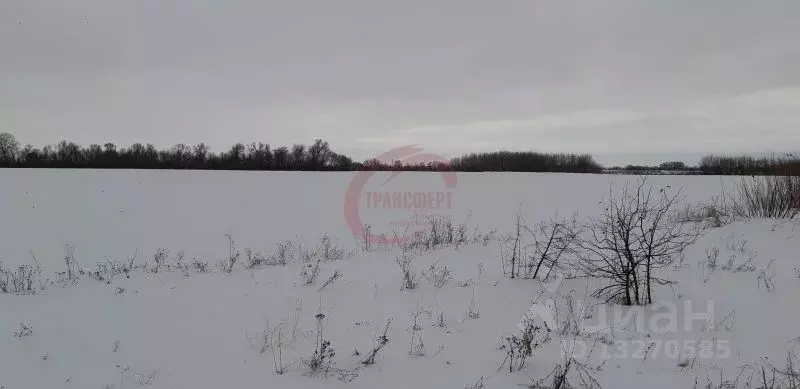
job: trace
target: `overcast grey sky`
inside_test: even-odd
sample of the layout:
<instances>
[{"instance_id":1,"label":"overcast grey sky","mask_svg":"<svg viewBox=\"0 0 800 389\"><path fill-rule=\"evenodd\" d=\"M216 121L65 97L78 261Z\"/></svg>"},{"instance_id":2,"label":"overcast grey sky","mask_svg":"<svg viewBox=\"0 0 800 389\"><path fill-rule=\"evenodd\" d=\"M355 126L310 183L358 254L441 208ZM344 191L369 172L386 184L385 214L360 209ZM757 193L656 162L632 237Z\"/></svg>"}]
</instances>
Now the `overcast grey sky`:
<instances>
[{"instance_id":1,"label":"overcast grey sky","mask_svg":"<svg viewBox=\"0 0 800 389\"><path fill-rule=\"evenodd\" d=\"M316 0L254 1L190 0L0 0L0 130L14 133L20 142L41 145L67 139L83 144L149 142L163 148L175 143L207 142L217 152L236 142L264 141L273 144L308 143L318 136L329 141L334 149L362 159L410 142L447 156L466 151L504 149L532 149L544 151L584 151L606 156L636 153L641 160L649 154L680 157L698 153L797 149L800 137L800 0L453 0ZM611 156L600 161L616 163Z\"/></svg>"}]
</instances>

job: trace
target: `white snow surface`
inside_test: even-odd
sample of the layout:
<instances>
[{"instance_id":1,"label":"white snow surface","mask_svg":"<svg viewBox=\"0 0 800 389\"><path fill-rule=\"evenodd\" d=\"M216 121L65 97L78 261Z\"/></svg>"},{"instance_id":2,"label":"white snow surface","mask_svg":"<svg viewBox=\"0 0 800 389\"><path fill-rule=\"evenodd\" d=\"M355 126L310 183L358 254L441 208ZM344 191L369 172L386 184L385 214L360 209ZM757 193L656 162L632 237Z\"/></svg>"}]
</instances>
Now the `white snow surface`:
<instances>
[{"instance_id":1,"label":"white snow surface","mask_svg":"<svg viewBox=\"0 0 800 389\"><path fill-rule=\"evenodd\" d=\"M349 252L343 260L322 263L319 276L313 285L301 285L299 262L248 270L239 263L229 275L216 269L206 273L176 270L151 273L141 271L104 283L83 275L74 285L53 284L30 295L0 294L0 388L463 388L483 378L487 389L523 387L548 374L561 359L562 345L589 341L601 333L614 344L598 346L583 360L599 369L594 373L603 388L688 388L735 377L741 367L768 359L779 365L789 350L800 348L800 277L800 236L794 223L772 220L741 221L707 231L664 276L678 284L656 287L656 306L638 310L603 303L589 296L596 281L565 279L555 288L533 280L510 279L502 273L497 242L438 249L415 256L414 269L422 272L435 263L451 270L453 279L439 289L422 276L417 289L404 291L394 248L365 252L344 223L344 196L354 173L326 173L0 170L0 258L9 266L32 263L31 251L43 268L43 278L64 271L64 244L74 243L76 260L88 268L107 260L123 261L138 251L137 265L149 261L158 247L168 250L172 262L179 251L215 264L228 254L227 233L235 239L237 249L274 250L276 243L287 239L310 248L325 233ZM609 187L636 178L606 175L459 173L451 210L454 220L482 230L510 231L519 206L529 221L545 220L557 214L593 215ZM567 295L590 304L584 318L594 329L576 338L556 337L535 353L521 372L498 370L505 356L503 336L520 333L519 321L535 304L560 306ZM659 176L648 179L651 186L683 188L689 202L707 201L722 190L719 177ZM322 334L337 351L328 373L310 376L304 363L314 352L318 313L324 313ZM272 351L261 352L263 330L283 322L292 338L281 350L285 374L274 373ZM435 191L442 189L439 175L432 173L404 173L389 185ZM754 272L710 271L703 263L716 246L721 262L753 258ZM650 320L669 306L677 307L679 329L661 333ZM687 365L685 350L695 347L689 342L713 342L713 355ZM387 343L371 366L360 364L391 318ZM417 335L424 341L424 356L411 356L413 312L424 309ZM688 301L693 312L714 315L683 326ZM394 216L372 212L369 219L377 225ZM758 279L762 272L775 286L768 291ZM322 285L335 271L343 276L321 290ZM33 329L27 336L17 336L23 324ZM614 321L615 310L631 317ZM470 305L481 313L469 318ZM446 326L436 325L441 313ZM605 314L610 321L596 321Z\"/></svg>"}]
</instances>

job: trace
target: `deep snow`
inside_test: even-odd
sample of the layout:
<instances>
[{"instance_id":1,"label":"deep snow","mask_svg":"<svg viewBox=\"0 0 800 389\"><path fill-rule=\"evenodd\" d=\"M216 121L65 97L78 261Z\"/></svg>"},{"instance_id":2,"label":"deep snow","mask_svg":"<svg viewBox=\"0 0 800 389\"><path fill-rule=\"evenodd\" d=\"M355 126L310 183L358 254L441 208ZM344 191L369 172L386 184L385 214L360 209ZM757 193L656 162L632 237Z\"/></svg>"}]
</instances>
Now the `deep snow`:
<instances>
[{"instance_id":1,"label":"deep snow","mask_svg":"<svg viewBox=\"0 0 800 389\"><path fill-rule=\"evenodd\" d=\"M187 257L218 258L227 254L227 234L233 235L239 246L265 250L286 239L312 244L324 233L354 246L358 245L347 225L344 213L345 195L356 173L195 171L2 169L0 175L0 258L14 264L29 263L31 250L44 266L62 266L66 241L74 244L76 256L90 262L112 259L121 260L139 251L140 255L149 254L160 248L185 251ZM483 230L511 228L515 212L521 204L530 220L541 220L578 211L585 215L596 213L598 201L609 192L609 185L634 180L632 176L570 174L489 173L457 173L457 186L452 189L452 208L445 211L458 223L463 222ZM444 187L440 174L405 172L386 183L392 173L380 172L369 180L363 191L443 191ZM649 179L654 186L684 187L687 199L693 202L706 201L719 192L722 181L730 178L688 176L654 176ZM391 236L387 223L402 218L402 212L363 209L364 222Z\"/></svg>"},{"instance_id":2,"label":"deep snow","mask_svg":"<svg viewBox=\"0 0 800 389\"><path fill-rule=\"evenodd\" d=\"M601 333L611 344L598 344L588 360L603 388L690 388L725 379L734 379L742 365L760 363L764 356L779 365L800 336L798 259L800 237L793 223L761 220L743 221L708 230L665 275L678 284L656 288L658 305L640 310L602 304L588 296L595 281L567 279L555 285L504 277L497 242L439 249L417 255L413 267L422 272L435 263L451 270L453 278L439 289L421 276L418 289L402 291L397 248L364 252L344 223L342 204L351 173L295 173L36 171L1 171L0 206L3 215L0 257L9 264L29 263L32 250L44 269L43 278L64 270L64 242L74 242L76 259L89 268L107 258L119 262L139 250L138 264L151 263L154 249L165 247L174 266L178 249L213 263L228 254L227 232L235 238L237 249L274 250L276 242L287 239L310 248L326 232L348 252L344 259L323 264L315 284L302 286L299 262L248 271L238 264L232 273L185 271L135 272L130 279L118 277L108 284L83 276L72 286L53 285L33 295L0 294L0 386L7 389L64 387L239 388L383 387L464 388L484 377L486 388L512 388L548 374L561 358L561 346L575 341L593 345L593 334ZM527 218L534 221L579 210L582 215L593 214L610 183L633 178L616 176L525 174L461 174L454 195L454 220L484 230L509 230L520 202ZM584 336L556 338L535 353L522 372L497 371L506 354L498 349L504 335L519 332L518 324L526 311L553 298L563 319L565 295L590 306L583 316ZM303 361L312 355L319 312L325 313L323 335L337 351L329 375L308 377ZM671 176L650 178L651 185L684 187L689 201L706 201L721 189L719 178ZM282 349L286 374L274 374L272 351L261 352L263 330L283 322L294 340ZM710 270L705 262L716 246L720 263L752 260L754 271ZM424 342L425 356L410 356L413 314L420 308L431 313L421 315L419 335ZM435 187L440 184L435 174L401 174L399 186ZM382 332L389 318L388 342L372 366L359 364ZM715 346L706 357L687 359L687 352L708 344ZM673 311L679 320L651 321L655 314ZM684 326L688 300L698 318ZM336 270L343 276L320 291L320 287ZM29 336L15 336L23 323L33 329ZM759 279L762 270L775 287L768 290ZM658 333L667 324L677 324L677 330ZM440 313L446 326L437 325Z\"/></svg>"}]
</instances>

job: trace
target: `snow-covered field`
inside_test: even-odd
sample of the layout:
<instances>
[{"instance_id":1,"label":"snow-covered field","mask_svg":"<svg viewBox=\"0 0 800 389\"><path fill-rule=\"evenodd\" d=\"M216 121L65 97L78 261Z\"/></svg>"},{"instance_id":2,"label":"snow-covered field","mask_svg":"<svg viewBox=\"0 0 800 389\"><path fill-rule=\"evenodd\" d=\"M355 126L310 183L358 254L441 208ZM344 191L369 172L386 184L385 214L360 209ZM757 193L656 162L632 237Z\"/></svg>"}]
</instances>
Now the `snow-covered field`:
<instances>
[{"instance_id":1,"label":"snow-covered field","mask_svg":"<svg viewBox=\"0 0 800 389\"><path fill-rule=\"evenodd\" d=\"M578 212L581 218L599 213L599 201L615 187L636 177L610 175L459 173L453 187L439 173L409 173L360 176L367 183L361 188L356 173L325 173L1 170L0 181L0 257L6 269L38 262L43 273L34 280L35 294L0 294L0 386L4 388L346 388L522 388L547 375L564 359L561 350L567 345L604 388L643 388L744 387L766 358L780 368L789 350L800 350L800 269L800 235L792 223L770 220L741 221L708 230L663 275L677 284L655 288L655 304L644 309L606 305L589 296L597 280L567 279L545 284L533 280L509 279L503 272L498 241L489 239L419 251L413 257L414 273L449 270L442 283L419 274L419 287L404 291L396 246L375 244L367 249L353 234L348 199L356 198L359 218L377 234L394 235L387 223L407 218L403 195L425 193L430 212L467 225L470 237L497 230L496 238L512 230L518 208L530 222ZM580 336L556 336L535 351L523 369L509 374L503 336L520 333L519 322L532 306L556 307L556 326L565 319L569 297L576 305ZM709 201L725 183L718 177L658 176L647 179L656 188L682 188L689 203ZM320 330L334 351L315 374L308 374ZM316 279L307 286L309 266L301 260L305 252L323 256ZM282 246L289 264L245 268L248 258L280 259ZM229 234L240 257L229 274L221 267L231 253ZM388 321L387 342L371 364L363 364L370 350L380 345ZM112 276L108 267L126 265L133 258L133 270ZM75 280L67 280L67 256L74 258ZM716 255L721 266L711 272L707 257ZM723 270L729 261L748 270ZM104 263L108 273L78 275L100 269ZM735 386L720 386L741 376Z\"/></svg>"},{"instance_id":2,"label":"snow-covered field","mask_svg":"<svg viewBox=\"0 0 800 389\"><path fill-rule=\"evenodd\" d=\"M0 258L9 263L28 263L33 252L44 265L62 266L66 241L74 244L76 257L89 262L128 258L138 251L149 256L157 249L184 250L187 257L198 256L211 260L228 254L227 234L233 235L239 247L266 249L285 239L313 244L324 234L337 238L349 246L357 246L344 215L345 198L355 173L271 172L43 170L0 169ZM576 211L586 214L597 213L597 202L608 193L610 184L633 180L630 176L565 174L458 173L456 185L452 190L452 208L444 211L458 223L465 222L482 230L511 228L515 212L521 204L526 216L533 220L550 218L557 213L567 215ZM402 173L382 187L391 174L383 172L369 178L363 193L380 190L424 192L445 190L442 176L430 173ZM720 179L694 176L655 176L650 179L654 185L684 187L689 201L705 201L720 191ZM376 233L392 233L387 222L405 218L392 210L362 209L363 223L372 225Z\"/></svg>"}]
</instances>

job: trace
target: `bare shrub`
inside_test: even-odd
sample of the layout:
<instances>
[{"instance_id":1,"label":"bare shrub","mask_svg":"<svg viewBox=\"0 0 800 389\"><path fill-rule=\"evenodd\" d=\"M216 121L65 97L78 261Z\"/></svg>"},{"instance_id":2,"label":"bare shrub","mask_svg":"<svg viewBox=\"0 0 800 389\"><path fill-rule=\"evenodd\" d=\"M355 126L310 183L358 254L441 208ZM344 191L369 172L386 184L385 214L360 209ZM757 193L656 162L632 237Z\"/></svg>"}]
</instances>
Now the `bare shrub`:
<instances>
[{"instance_id":1,"label":"bare shrub","mask_svg":"<svg viewBox=\"0 0 800 389\"><path fill-rule=\"evenodd\" d=\"M168 260L169 258L169 250L163 248L159 248L154 252L153 257L154 266L148 266L146 263L147 271L151 273L158 273L163 270L168 272L169 268Z\"/></svg>"},{"instance_id":2,"label":"bare shrub","mask_svg":"<svg viewBox=\"0 0 800 389\"><path fill-rule=\"evenodd\" d=\"M405 254L429 252L447 247L453 247L457 249L465 245L478 244L486 245L495 239L496 231L480 232L477 227L470 237L466 221L457 225L450 217L427 217L426 226L416 228L410 232L411 225L406 225L399 231L393 230L394 238L392 245L396 244ZM382 240L386 240L385 235L381 235Z\"/></svg>"},{"instance_id":3,"label":"bare shrub","mask_svg":"<svg viewBox=\"0 0 800 389\"><path fill-rule=\"evenodd\" d=\"M466 386L465 389L485 389L485 377L481 376L474 384Z\"/></svg>"},{"instance_id":4,"label":"bare shrub","mask_svg":"<svg viewBox=\"0 0 800 389\"><path fill-rule=\"evenodd\" d=\"M437 315L436 318L436 323L433 325L442 329L446 329L447 328L447 324L444 311L440 311Z\"/></svg>"},{"instance_id":5,"label":"bare shrub","mask_svg":"<svg viewBox=\"0 0 800 389\"><path fill-rule=\"evenodd\" d=\"M726 198L726 206L737 218L781 218L792 219L800 213L800 175L787 175L780 176L768 176L746 177L742 178L737 182L733 195Z\"/></svg>"},{"instance_id":6,"label":"bare shrub","mask_svg":"<svg viewBox=\"0 0 800 389\"><path fill-rule=\"evenodd\" d=\"M123 276L128 279L133 271L136 254L125 262L115 261L108 259L103 263L98 263L94 271L89 271L88 274L90 277L107 284L111 284L115 278ZM163 265L166 260L161 257L161 255L166 256L168 252L161 248L155 255ZM182 258L182 251L179 256ZM159 265L155 268L158 269Z\"/></svg>"},{"instance_id":7,"label":"bare shrub","mask_svg":"<svg viewBox=\"0 0 800 389\"><path fill-rule=\"evenodd\" d=\"M251 269L261 268L267 266L284 266L293 261L294 244L290 241L278 242L275 252L263 254L259 252L249 248L245 250L246 260L244 264L247 269ZM315 251L314 251L305 252L309 260L317 256ZM329 244L329 252L333 250Z\"/></svg>"},{"instance_id":8,"label":"bare shrub","mask_svg":"<svg viewBox=\"0 0 800 389\"><path fill-rule=\"evenodd\" d=\"M110 262L110 260L107 260L108 263L98 263L95 271L89 271L89 276L94 279L98 281L103 282L107 284L111 284L115 275L113 266Z\"/></svg>"},{"instance_id":9,"label":"bare shrub","mask_svg":"<svg viewBox=\"0 0 800 389\"><path fill-rule=\"evenodd\" d=\"M362 229L363 239L362 237L362 242L363 244L362 249L364 252L368 252L372 249L371 232L371 226L368 224L364 224Z\"/></svg>"},{"instance_id":10,"label":"bare shrub","mask_svg":"<svg viewBox=\"0 0 800 389\"><path fill-rule=\"evenodd\" d=\"M30 294L35 293L34 284L34 279L37 273L37 269L30 265L20 265L15 273L11 273L11 282L16 294Z\"/></svg>"},{"instance_id":11,"label":"bare shrub","mask_svg":"<svg viewBox=\"0 0 800 389\"><path fill-rule=\"evenodd\" d=\"M248 248L245 249L246 260L244 264L247 269L254 269L262 267L267 264L267 260L265 256L260 253Z\"/></svg>"},{"instance_id":12,"label":"bare shrub","mask_svg":"<svg viewBox=\"0 0 800 389\"><path fill-rule=\"evenodd\" d=\"M240 252L236 250L235 242L230 234L225 234L229 241L229 254L227 259L222 264L222 268L225 273L231 273L235 264L238 260L240 256Z\"/></svg>"},{"instance_id":13,"label":"bare shrub","mask_svg":"<svg viewBox=\"0 0 800 389\"><path fill-rule=\"evenodd\" d=\"M190 265L191 268L200 273L205 273L209 271L208 264L208 262L194 257Z\"/></svg>"},{"instance_id":14,"label":"bare shrub","mask_svg":"<svg viewBox=\"0 0 800 389\"><path fill-rule=\"evenodd\" d=\"M385 327L382 335L378 336L376 340L376 343L368 354L366 358L361 362L364 365L373 365L377 356L381 349L382 349L389 343L388 332L391 323L391 319L387 319Z\"/></svg>"},{"instance_id":15,"label":"bare shrub","mask_svg":"<svg viewBox=\"0 0 800 389\"><path fill-rule=\"evenodd\" d=\"M6 269L2 261L0 261L0 292L14 294L31 294L35 293L35 288L34 279L38 279L41 272L41 268L28 265L21 265L16 268L16 270Z\"/></svg>"},{"instance_id":16,"label":"bare shrub","mask_svg":"<svg viewBox=\"0 0 800 389\"><path fill-rule=\"evenodd\" d=\"M527 257L526 250L526 246L523 241L523 232L526 223L523 218L521 208L517 210L515 218L515 228L513 232L501 240L500 247L501 251L500 258L504 273L509 275L512 279L517 277L518 270L523 257Z\"/></svg>"},{"instance_id":17,"label":"bare shrub","mask_svg":"<svg viewBox=\"0 0 800 389\"><path fill-rule=\"evenodd\" d=\"M557 216L549 221L538 223L531 227L521 215L522 211L518 209L515 219L515 227L514 232L506 236L501 242L501 261L505 273L511 278L519 278L547 280L554 269L558 267L561 260L567 255L573 253L574 248L573 244L579 233L580 229L575 216L569 219Z\"/></svg>"},{"instance_id":18,"label":"bare shrub","mask_svg":"<svg viewBox=\"0 0 800 389\"><path fill-rule=\"evenodd\" d=\"M452 247L459 248L464 245L471 244L483 244L484 246L494 239L495 231L483 233L476 228L472 237L469 236L466 221L457 225L450 217L443 218L441 217L429 217L425 227L411 232L407 231L410 227L406 226L402 235L394 231L395 241L404 253L421 252L433 251L445 247ZM401 236L409 238L401 240Z\"/></svg>"},{"instance_id":19,"label":"bare shrub","mask_svg":"<svg viewBox=\"0 0 800 389\"><path fill-rule=\"evenodd\" d=\"M679 222L674 215L675 207L681 198L680 192L670 195L665 187L654 194L652 187L646 187L646 179L642 178L634 190L625 185L621 194L617 198L611 193L602 203L602 216L591 218L585 227L585 232L577 242L580 269L586 277L595 277L607 280L608 284L595 291L593 296L627 305L652 304L652 284L670 284L668 280L657 277L653 271L671 264L674 258L683 252L686 247L695 242L701 231L694 226Z\"/></svg>"},{"instance_id":20,"label":"bare shrub","mask_svg":"<svg viewBox=\"0 0 800 389\"><path fill-rule=\"evenodd\" d=\"M39 288L42 291L46 289L48 284L50 283L49 279L44 281L43 281L41 277L42 273L42 268L40 264L33 251L30 251L30 255L32 260L34 264L33 270L35 275L38 282Z\"/></svg>"},{"instance_id":21,"label":"bare shrub","mask_svg":"<svg viewBox=\"0 0 800 389\"><path fill-rule=\"evenodd\" d=\"M319 288L320 291L332 284L343 275L338 271L334 271L334 272L323 285L323 286Z\"/></svg>"},{"instance_id":22,"label":"bare shrub","mask_svg":"<svg viewBox=\"0 0 800 389\"><path fill-rule=\"evenodd\" d=\"M602 389L594 374L600 369L590 367L571 356L569 356L560 361L548 375L540 379L535 380L527 387L533 389L571 389L575 388L592 389Z\"/></svg>"},{"instance_id":23,"label":"bare shrub","mask_svg":"<svg viewBox=\"0 0 800 389\"><path fill-rule=\"evenodd\" d=\"M292 250L293 246L291 241L278 242L276 252L272 256L272 263L283 266L287 264L293 260L292 254Z\"/></svg>"},{"instance_id":24,"label":"bare shrub","mask_svg":"<svg viewBox=\"0 0 800 389\"><path fill-rule=\"evenodd\" d=\"M748 272L754 272L756 269L754 262L756 254L746 248L746 241L738 241L735 245L731 243L727 244L727 249L733 252L724 263L720 262L720 249L716 247L706 249L706 257L702 264L706 268L710 271L705 281L717 270L735 272L733 273Z\"/></svg>"},{"instance_id":25,"label":"bare shrub","mask_svg":"<svg viewBox=\"0 0 800 389\"><path fill-rule=\"evenodd\" d=\"M251 338L245 330L246 337L250 343L251 348L258 350L259 354L264 354L269 350L272 356L274 372L280 375L286 373L286 365L284 359L284 350L293 346L296 340L302 335L298 329L302 314L302 300L298 299L295 304L295 310L294 317L289 317L274 325L270 325L269 320L257 339Z\"/></svg>"},{"instance_id":26,"label":"bare shrub","mask_svg":"<svg viewBox=\"0 0 800 389\"><path fill-rule=\"evenodd\" d=\"M338 369L337 372L338 376L337 377L338 380L344 383L349 383L353 381L359 376L358 371L358 369L349 370L345 369Z\"/></svg>"},{"instance_id":27,"label":"bare shrub","mask_svg":"<svg viewBox=\"0 0 800 389\"><path fill-rule=\"evenodd\" d=\"M566 255L573 252L573 243L578 236L579 230L575 216L570 219L556 217L547 222L539 223L531 228L524 226L531 239L532 248L528 250L531 255L523 259L524 274L525 278L548 280L553 270L557 268L561 259Z\"/></svg>"},{"instance_id":28,"label":"bare shrub","mask_svg":"<svg viewBox=\"0 0 800 389\"><path fill-rule=\"evenodd\" d=\"M718 265L720 251L718 247L714 247L710 249L706 249L706 260L705 264L709 269L713 270L717 269Z\"/></svg>"},{"instance_id":29,"label":"bare shrub","mask_svg":"<svg viewBox=\"0 0 800 389\"><path fill-rule=\"evenodd\" d=\"M309 369L309 374L314 375L323 372L323 375L326 376L334 362L335 350L330 341L324 338L323 333L323 323L326 316L322 313L318 313L315 317L317 321L317 330L315 344L315 349L311 358L306 362Z\"/></svg>"},{"instance_id":30,"label":"bare shrub","mask_svg":"<svg viewBox=\"0 0 800 389\"><path fill-rule=\"evenodd\" d=\"M4 262L0 261L0 293L8 293L11 289L9 288L10 282L10 271L5 268L3 263Z\"/></svg>"},{"instance_id":31,"label":"bare shrub","mask_svg":"<svg viewBox=\"0 0 800 389\"><path fill-rule=\"evenodd\" d=\"M720 371L719 378L706 375L704 388L711 389L725 389L746 388L769 389L800 389L800 359L794 350L789 350L782 366L775 366L766 356L760 363L751 363L740 367L735 377L727 378ZM699 381L696 378L695 386L697 389Z\"/></svg>"},{"instance_id":32,"label":"bare shrub","mask_svg":"<svg viewBox=\"0 0 800 389\"><path fill-rule=\"evenodd\" d=\"M469 241L467 235L466 223L462 223L457 226L454 231L451 227L450 234L452 242L455 246L457 248L468 243Z\"/></svg>"},{"instance_id":33,"label":"bare shrub","mask_svg":"<svg viewBox=\"0 0 800 389\"><path fill-rule=\"evenodd\" d=\"M754 255L744 258L738 256L734 254L730 256L727 262L721 266L721 270L730 271L735 273L744 272L752 272L756 270L756 266L753 262L755 258Z\"/></svg>"},{"instance_id":34,"label":"bare shrub","mask_svg":"<svg viewBox=\"0 0 800 389\"><path fill-rule=\"evenodd\" d=\"M320 271L320 266L322 259L321 257L317 257L316 262L309 262L302 264L300 270L300 278L303 286L307 286L315 283L317 277Z\"/></svg>"},{"instance_id":35,"label":"bare shrub","mask_svg":"<svg viewBox=\"0 0 800 389\"><path fill-rule=\"evenodd\" d=\"M120 371L121 388L125 386L121 382L125 380L134 383L140 386L152 385L160 370L153 370L151 373L147 374L139 372L133 369L128 365L122 364L118 364L117 367Z\"/></svg>"},{"instance_id":36,"label":"bare shrub","mask_svg":"<svg viewBox=\"0 0 800 389\"><path fill-rule=\"evenodd\" d=\"M452 228L452 222L448 220L448 221L441 220L437 218L431 218L430 223L430 227L427 231L427 237L424 242L425 248L429 250L433 250L446 243L446 232L448 225Z\"/></svg>"},{"instance_id":37,"label":"bare shrub","mask_svg":"<svg viewBox=\"0 0 800 389\"><path fill-rule=\"evenodd\" d=\"M481 234L476 233L474 237L474 242L479 243L484 247L488 245L492 241L496 240L497 231L493 229L484 233L479 233Z\"/></svg>"},{"instance_id":38,"label":"bare shrub","mask_svg":"<svg viewBox=\"0 0 800 389\"><path fill-rule=\"evenodd\" d=\"M189 276L188 271L188 267L186 263L184 263L185 254L183 250L179 250L176 254L173 262L176 269L181 271L183 275L188 277Z\"/></svg>"},{"instance_id":39,"label":"bare shrub","mask_svg":"<svg viewBox=\"0 0 800 389\"><path fill-rule=\"evenodd\" d=\"M725 207L719 197L714 197L709 203L690 204L686 204L683 209L676 212L676 219L681 222L688 223L698 223L702 225L706 228L719 228L730 223L733 219L730 213Z\"/></svg>"},{"instance_id":40,"label":"bare shrub","mask_svg":"<svg viewBox=\"0 0 800 389\"><path fill-rule=\"evenodd\" d=\"M773 379L769 382L778 383L773 387L777 388L796 389L800 388L800 358L794 350L789 350L785 358L783 367L777 367L770 364L773 374ZM762 378L766 376L764 372L765 370L762 366ZM762 379L762 383L766 383L766 379Z\"/></svg>"},{"instance_id":41,"label":"bare shrub","mask_svg":"<svg viewBox=\"0 0 800 389\"><path fill-rule=\"evenodd\" d=\"M20 329L14 332L14 337L19 338L27 337L33 335L34 331L33 327L30 326L25 323L21 323L20 325Z\"/></svg>"},{"instance_id":42,"label":"bare shrub","mask_svg":"<svg viewBox=\"0 0 800 389\"><path fill-rule=\"evenodd\" d=\"M522 370L528 358L532 356L533 352L551 340L550 329L545 326L540 326L536 324L534 319L526 315L520 324L520 335L514 334L505 337L505 344L500 346L500 350L505 351L506 356L499 367L498 371L508 364L509 372Z\"/></svg>"},{"instance_id":43,"label":"bare shrub","mask_svg":"<svg viewBox=\"0 0 800 389\"><path fill-rule=\"evenodd\" d=\"M409 355L413 357L421 357L425 355L425 347L422 335L422 327L421 323L424 316L430 318L431 312L418 305L416 310L411 314L412 318L412 325L410 329L412 333L409 351Z\"/></svg>"},{"instance_id":44,"label":"bare shrub","mask_svg":"<svg viewBox=\"0 0 800 389\"><path fill-rule=\"evenodd\" d=\"M703 331L713 332L717 332L722 330L727 331L733 331L735 324L735 316L736 318L735 309L722 319L717 321L709 320L703 327Z\"/></svg>"},{"instance_id":45,"label":"bare shrub","mask_svg":"<svg viewBox=\"0 0 800 389\"><path fill-rule=\"evenodd\" d=\"M764 287L767 291L771 292L775 292L775 286L774 279L775 275L773 270L771 268L775 261L776 260L772 259L767 266L759 270L759 274L757 279L759 288Z\"/></svg>"},{"instance_id":46,"label":"bare shrub","mask_svg":"<svg viewBox=\"0 0 800 389\"><path fill-rule=\"evenodd\" d=\"M453 279L452 272L444 265L439 265L438 260L432 264L427 271L423 271L423 277L429 282L433 284L436 289L440 289L448 282Z\"/></svg>"},{"instance_id":47,"label":"bare shrub","mask_svg":"<svg viewBox=\"0 0 800 389\"><path fill-rule=\"evenodd\" d=\"M64 282L69 283L74 283L77 279L79 274L82 276L83 272L75 259L74 250L75 252L75 247L73 243L66 243L65 246L65 261L67 269Z\"/></svg>"},{"instance_id":48,"label":"bare shrub","mask_svg":"<svg viewBox=\"0 0 800 389\"><path fill-rule=\"evenodd\" d=\"M123 274L124 274L126 279L130 279L131 274L134 270L135 269L134 264L138 255L138 248L128 260L127 263L121 264L120 269L122 273Z\"/></svg>"},{"instance_id":49,"label":"bare shrub","mask_svg":"<svg viewBox=\"0 0 800 389\"><path fill-rule=\"evenodd\" d=\"M396 259L396 261L401 269L402 279L402 285L401 290L412 290L416 288L418 284L416 270L414 269L413 256L405 254L403 254Z\"/></svg>"},{"instance_id":50,"label":"bare shrub","mask_svg":"<svg viewBox=\"0 0 800 389\"><path fill-rule=\"evenodd\" d=\"M552 305L555 323L553 325L557 327L553 329L560 337L568 336L573 337L579 337L587 334L583 332L581 323L586 319L590 317L593 305L584 303L589 300L585 296L577 302L572 293L561 296L559 295Z\"/></svg>"},{"instance_id":51,"label":"bare shrub","mask_svg":"<svg viewBox=\"0 0 800 389\"><path fill-rule=\"evenodd\" d=\"M718 205L707 205L702 208L702 214L703 221L706 227L715 228L719 228L730 223L731 219L730 215Z\"/></svg>"},{"instance_id":52,"label":"bare shrub","mask_svg":"<svg viewBox=\"0 0 800 389\"><path fill-rule=\"evenodd\" d=\"M469 279L465 280L460 280L457 282L457 286L463 288L464 288L472 286L476 283L476 281L472 279Z\"/></svg>"},{"instance_id":53,"label":"bare shrub","mask_svg":"<svg viewBox=\"0 0 800 389\"><path fill-rule=\"evenodd\" d=\"M270 328L268 324L264 334L264 343L261 349L262 354L268 349L270 350L273 358L273 362L274 372L279 375L284 374L286 370L283 361L283 350L287 343L286 327L284 323L281 323L276 326Z\"/></svg>"},{"instance_id":54,"label":"bare shrub","mask_svg":"<svg viewBox=\"0 0 800 389\"><path fill-rule=\"evenodd\" d=\"M339 261L344 259L346 252L344 248L340 245L332 241L329 236L325 235L321 238L320 244L317 251L322 258L325 262Z\"/></svg>"},{"instance_id":55,"label":"bare shrub","mask_svg":"<svg viewBox=\"0 0 800 389\"><path fill-rule=\"evenodd\" d=\"M480 318L480 310L476 301L475 296L475 289L473 285L472 287L472 298L468 308L468 313L467 311L466 318L467 318L475 320Z\"/></svg>"},{"instance_id":56,"label":"bare shrub","mask_svg":"<svg viewBox=\"0 0 800 389\"><path fill-rule=\"evenodd\" d=\"M305 248L298 244L297 246L297 250L303 263L307 263L314 262L318 260L322 262L331 262L343 260L347 256L347 251L340 245L331 240L330 236L323 235L318 244L312 248L309 249Z\"/></svg>"},{"instance_id":57,"label":"bare shrub","mask_svg":"<svg viewBox=\"0 0 800 389\"><path fill-rule=\"evenodd\" d=\"M751 372L748 379L745 374L746 370L750 370L752 366L744 366L739 369L738 374L733 379L725 378L721 370L719 374L719 380L715 381L715 377L706 376L706 384L701 388L708 389L735 389L740 387L740 382L746 388L752 388L754 374ZM697 377L695 380L694 389L697 389L699 383ZM761 389L771 389L769 388L758 388Z\"/></svg>"}]
</instances>

